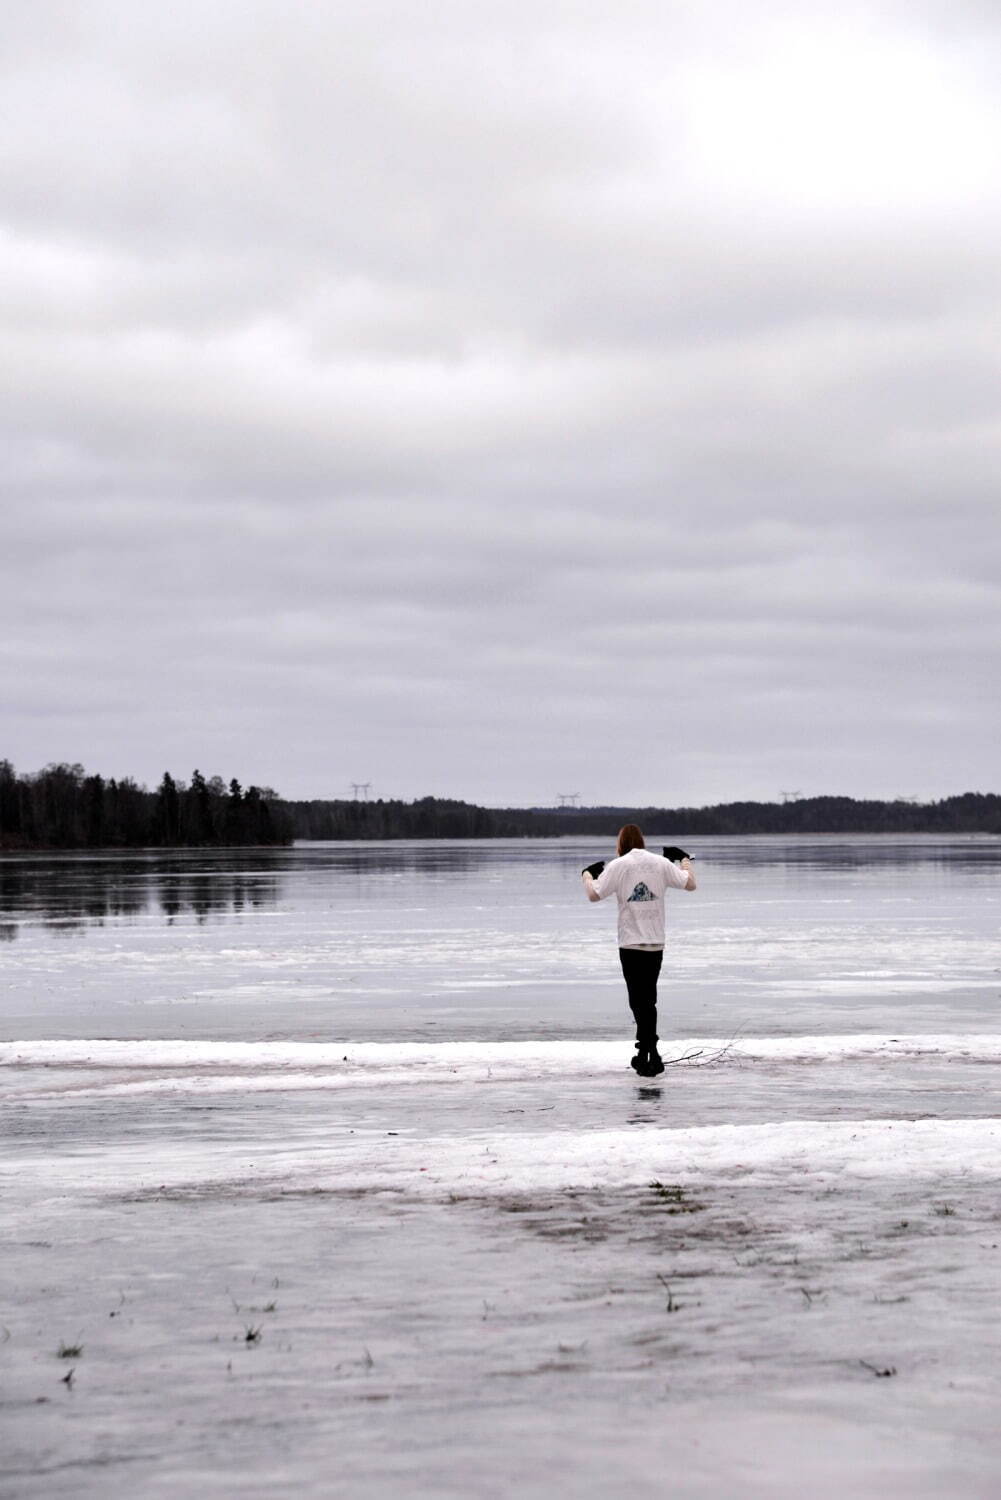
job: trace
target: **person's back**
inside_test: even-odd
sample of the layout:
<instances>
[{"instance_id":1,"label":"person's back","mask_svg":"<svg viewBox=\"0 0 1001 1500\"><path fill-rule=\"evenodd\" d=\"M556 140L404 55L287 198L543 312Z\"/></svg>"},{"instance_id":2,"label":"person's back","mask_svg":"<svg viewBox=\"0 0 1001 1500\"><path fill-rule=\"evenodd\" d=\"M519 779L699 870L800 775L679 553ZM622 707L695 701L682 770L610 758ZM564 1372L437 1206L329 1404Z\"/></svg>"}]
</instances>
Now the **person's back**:
<instances>
[{"instance_id":1,"label":"person's back","mask_svg":"<svg viewBox=\"0 0 1001 1500\"><path fill-rule=\"evenodd\" d=\"M688 855L679 849L680 862L647 851L641 829L631 824L620 829L617 856L594 877L588 868L582 872L587 899L595 902L614 895L618 903L618 940L620 961L636 1026L636 1055L630 1063L642 1076L653 1076L665 1070L657 1048L657 982L661 967L665 938L664 894L669 888L693 891L697 886Z\"/></svg>"},{"instance_id":2,"label":"person's back","mask_svg":"<svg viewBox=\"0 0 1001 1500\"><path fill-rule=\"evenodd\" d=\"M667 888L689 889L689 874L670 861L643 848L635 848L609 862L593 885L599 899L615 894L619 906L618 937L620 947L663 947L665 940L665 919L664 896Z\"/></svg>"}]
</instances>

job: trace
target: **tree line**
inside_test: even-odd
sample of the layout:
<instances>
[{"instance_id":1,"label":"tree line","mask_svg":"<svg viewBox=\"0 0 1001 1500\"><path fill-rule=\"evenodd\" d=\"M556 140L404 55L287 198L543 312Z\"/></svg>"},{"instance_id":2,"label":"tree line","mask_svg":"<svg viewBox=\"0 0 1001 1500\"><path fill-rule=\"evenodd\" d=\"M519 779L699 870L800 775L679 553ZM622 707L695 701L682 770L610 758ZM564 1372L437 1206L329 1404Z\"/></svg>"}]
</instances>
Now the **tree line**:
<instances>
[{"instance_id":1,"label":"tree line","mask_svg":"<svg viewBox=\"0 0 1001 1500\"><path fill-rule=\"evenodd\" d=\"M483 838L519 836L527 831L522 825L524 815L517 812L500 812L456 800L426 797L410 802L399 800L322 800L285 802L283 806L289 817L295 838L306 840L378 840L400 838Z\"/></svg>"},{"instance_id":2,"label":"tree line","mask_svg":"<svg viewBox=\"0 0 1001 1500\"><path fill-rule=\"evenodd\" d=\"M80 764L54 763L35 773L18 775L7 759L0 761L0 848L4 849L272 845L289 843L293 836L287 814L273 789L250 786L245 790L235 778L226 783L218 775L207 778L197 769L186 784L167 772L155 792L129 778L106 778L96 774L88 775Z\"/></svg>"},{"instance_id":3,"label":"tree line","mask_svg":"<svg viewBox=\"0 0 1001 1500\"><path fill-rule=\"evenodd\" d=\"M328 799L282 801L271 788L248 787L195 771L187 783L166 773L155 792L131 780L88 775L80 764L51 764L35 774L17 775L8 760L0 763L0 845L1 849L279 845L298 840L359 840L526 837L570 835L613 836L624 822L635 822L647 830L680 835L914 833L1001 833L1001 795L969 792L929 803L867 800L833 796L792 799L778 803L744 801L699 808L617 807L489 809L459 800L426 797L412 801Z\"/></svg>"},{"instance_id":4,"label":"tree line","mask_svg":"<svg viewBox=\"0 0 1001 1500\"><path fill-rule=\"evenodd\" d=\"M835 796L802 797L781 802L740 801L705 807L625 807L534 810L531 823L545 833L613 834L624 822L635 822L644 828L698 835L906 833L1001 833L1001 795L968 792L925 804L902 799L888 801Z\"/></svg>"},{"instance_id":5,"label":"tree line","mask_svg":"<svg viewBox=\"0 0 1001 1500\"><path fill-rule=\"evenodd\" d=\"M295 801L284 803L296 839L311 840L414 838L472 838L580 835L613 836L624 823L635 822L645 829L691 835L909 833L1001 833L1001 796L970 792L933 802L859 800L849 797L823 796L772 803L744 801L700 808L628 807L488 809L464 802L427 797L414 802L333 800Z\"/></svg>"}]
</instances>

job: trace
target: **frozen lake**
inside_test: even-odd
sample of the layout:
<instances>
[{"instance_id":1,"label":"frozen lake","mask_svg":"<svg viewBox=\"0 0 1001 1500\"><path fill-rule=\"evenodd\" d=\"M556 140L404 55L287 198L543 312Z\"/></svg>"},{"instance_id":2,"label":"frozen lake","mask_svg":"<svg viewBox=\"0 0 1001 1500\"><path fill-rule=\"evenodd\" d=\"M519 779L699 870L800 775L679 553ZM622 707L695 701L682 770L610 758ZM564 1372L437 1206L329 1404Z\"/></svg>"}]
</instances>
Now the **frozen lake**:
<instances>
[{"instance_id":1,"label":"frozen lake","mask_svg":"<svg viewBox=\"0 0 1001 1500\"><path fill-rule=\"evenodd\" d=\"M0 1287L0 1494L15 1500L222 1495L505 1500L628 1494L636 1500L878 1500L994 1500L1001 1491L1001 1337L999 839L692 839L701 887L672 901L662 994L663 1079L639 1081L627 1066L630 1027L615 953L614 910L583 899L579 867L610 852L597 841L302 846L285 851L0 859Z\"/></svg>"},{"instance_id":2,"label":"frozen lake","mask_svg":"<svg viewBox=\"0 0 1001 1500\"><path fill-rule=\"evenodd\" d=\"M578 880L582 863L614 853L599 840L300 845L290 850L47 856L0 859L0 934L4 935L0 1035L15 1037L185 1037L229 1039L539 1039L614 1035L628 1018L615 949L613 909L586 903ZM661 989L663 1034L789 1035L837 1032L976 1032L996 1026L1001 988L1001 840L995 838L686 839L698 859L699 892L669 896L670 940Z\"/></svg>"}]
</instances>

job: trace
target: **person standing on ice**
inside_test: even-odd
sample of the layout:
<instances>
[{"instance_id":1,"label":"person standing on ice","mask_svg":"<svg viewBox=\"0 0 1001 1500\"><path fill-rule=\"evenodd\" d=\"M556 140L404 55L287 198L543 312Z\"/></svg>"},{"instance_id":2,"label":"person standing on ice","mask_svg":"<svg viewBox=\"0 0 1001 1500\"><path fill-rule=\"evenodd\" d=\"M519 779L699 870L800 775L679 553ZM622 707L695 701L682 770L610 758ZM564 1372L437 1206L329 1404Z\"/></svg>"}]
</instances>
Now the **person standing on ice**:
<instances>
[{"instance_id":1,"label":"person standing on ice","mask_svg":"<svg viewBox=\"0 0 1001 1500\"><path fill-rule=\"evenodd\" d=\"M694 892L697 883L687 854L677 861L648 852L640 827L628 823L618 833L617 856L594 876L595 865L581 873L588 900L596 902L613 895L617 898L619 955L630 1006L636 1025L636 1053L630 1064L643 1077L656 1076L665 1070L657 1046L657 983L662 963L665 938L664 894L669 887Z\"/></svg>"}]
</instances>

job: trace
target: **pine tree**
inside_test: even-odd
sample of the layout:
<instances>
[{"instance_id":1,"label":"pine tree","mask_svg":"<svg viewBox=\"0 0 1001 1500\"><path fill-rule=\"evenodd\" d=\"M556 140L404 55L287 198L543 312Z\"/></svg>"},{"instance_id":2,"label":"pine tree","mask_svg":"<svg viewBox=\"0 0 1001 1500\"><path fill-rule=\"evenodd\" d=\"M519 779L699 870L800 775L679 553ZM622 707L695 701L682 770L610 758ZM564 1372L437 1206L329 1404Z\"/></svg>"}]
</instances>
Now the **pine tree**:
<instances>
[{"instance_id":1,"label":"pine tree","mask_svg":"<svg viewBox=\"0 0 1001 1500\"><path fill-rule=\"evenodd\" d=\"M99 774L86 777L83 786L84 798L85 841L89 848L98 848L106 843L105 824L105 787L103 779Z\"/></svg>"},{"instance_id":2,"label":"pine tree","mask_svg":"<svg viewBox=\"0 0 1001 1500\"><path fill-rule=\"evenodd\" d=\"M192 805L193 816L191 822L191 842L200 845L214 843L215 832L211 792L200 770L196 769L193 773L189 795Z\"/></svg>"},{"instance_id":3,"label":"pine tree","mask_svg":"<svg viewBox=\"0 0 1001 1500\"><path fill-rule=\"evenodd\" d=\"M169 772L165 771L157 795L157 806L154 823L155 841L168 846L180 843L180 800L177 786Z\"/></svg>"}]
</instances>

